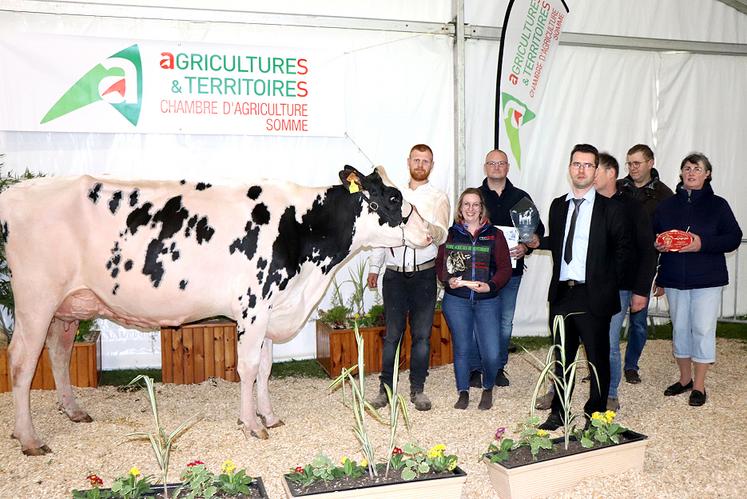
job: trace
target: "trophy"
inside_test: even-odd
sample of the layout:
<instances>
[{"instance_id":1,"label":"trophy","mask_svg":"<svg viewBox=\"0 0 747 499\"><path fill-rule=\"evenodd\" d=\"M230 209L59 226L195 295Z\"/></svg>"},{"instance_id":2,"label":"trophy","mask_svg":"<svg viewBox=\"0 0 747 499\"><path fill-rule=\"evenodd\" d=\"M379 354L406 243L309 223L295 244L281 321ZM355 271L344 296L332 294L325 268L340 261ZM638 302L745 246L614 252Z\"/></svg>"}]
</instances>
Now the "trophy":
<instances>
[{"instance_id":1,"label":"trophy","mask_svg":"<svg viewBox=\"0 0 747 499\"><path fill-rule=\"evenodd\" d=\"M525 243L532 241L533 235L536 231L540 221L539 214L537 207L528 197L524 197L511 208L509 212L513 223L519 233L519 241Z\"/></svg>"}]
</instances>

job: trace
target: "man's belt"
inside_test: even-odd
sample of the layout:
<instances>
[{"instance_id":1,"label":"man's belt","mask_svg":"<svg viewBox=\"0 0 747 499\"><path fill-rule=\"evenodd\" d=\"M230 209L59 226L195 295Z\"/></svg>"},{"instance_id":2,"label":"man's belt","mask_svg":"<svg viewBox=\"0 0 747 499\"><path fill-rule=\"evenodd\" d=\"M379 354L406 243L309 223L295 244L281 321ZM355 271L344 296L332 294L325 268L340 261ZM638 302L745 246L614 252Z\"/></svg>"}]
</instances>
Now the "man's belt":
<instances>
[{"instance_id":1,"label":"man's belt","mask_svg":"<svg viewBox=\"0 0 747 499\"><path fill-rule=\"evenodd\" d=\"M572 287L581 286L585 284L585 282L583 281L571 280L567 280L565 281L560 281L560 283L565 285L570 288Z\"/></svg>"},{"instance_id":2,"label":"man's belt","mask_svg":"<svg viewBox=\"0 0 747 499\"><path fill-rule=\"evenodd\" d=\"M413 269L413 267L401 267L393 265L386 265L386 269L398 272L414 272L426 270L435 267L435 258L420 264L416 264Z\"/></svg>"}]
</instances>

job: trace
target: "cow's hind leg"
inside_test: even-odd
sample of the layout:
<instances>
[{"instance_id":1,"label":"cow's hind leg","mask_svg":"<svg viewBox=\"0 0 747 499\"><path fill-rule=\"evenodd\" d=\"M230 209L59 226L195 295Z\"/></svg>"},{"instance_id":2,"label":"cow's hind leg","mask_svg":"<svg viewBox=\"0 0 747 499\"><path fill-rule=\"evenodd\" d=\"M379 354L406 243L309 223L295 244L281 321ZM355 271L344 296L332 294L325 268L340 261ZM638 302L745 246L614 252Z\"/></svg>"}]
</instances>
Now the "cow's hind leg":
<instances>
[{"instance_id":1,"label":"cow's hind leg","mask_svg":"<svg viewBox=\"0 0 747 499\"><path fill-rule=\"evenodd\" d=\"M74 422L91 422L92 418L83 410L79 407L72 389L70 379L70 361L74 340L78 325L78 321L64 321L60 319L53 319L49 328L46 342L52 366L58 398L58 407Z\"/></svg>"},{"instance_id":2,"label":"cow's hind leg","mask_svg":"<svg viewBox=\"0 0 747 499\"><path fill-rule=\"evenodd\" d=\"M258 319L255 324L249 325L245 322L239 321L237 325L237 331L239 335L238 348L238 362L237 369L241 379L240 386L240 423L246 437L252 436L261 439L269 438L267 431L257 418L254 401L253 389L259 368L261 351L266 325L266 319L261 325Z\"/></svg>"},{"instance_id":3,"label":"cow's hind leg","mask_svg":"<svg viewBox=\"0 0 747 499\"><path fill-rule=\"evenodd\" d=\"M13 337L8 350L10 369L13 381L13 397L15 413L15 423L12 437L20 441L23 453L27 455L43 455L52 451L39 439L33 426L30 404L30 388L39 357L44 345L45 338L53 313L52 307L45 313L44 306L40 303L31 313L25 312L20 305L24 301L16 293L16 318Z\"/></svg>"},{"instance_id":4,"label":"cow's hind leg","mask_svg":"<svg viewBox=\"0 0 747 499\"><path fill-rule=\"evenodd\" d=\"M269 394L269 389L268 384L271 371L273 356L272 351L273 343L269 338L265 338L261 351L258 377L257 378L257 396L258 414L266 428L275 428L284 425L283 421L278 418L273 412Z\"/></svg>"}]
</instances>

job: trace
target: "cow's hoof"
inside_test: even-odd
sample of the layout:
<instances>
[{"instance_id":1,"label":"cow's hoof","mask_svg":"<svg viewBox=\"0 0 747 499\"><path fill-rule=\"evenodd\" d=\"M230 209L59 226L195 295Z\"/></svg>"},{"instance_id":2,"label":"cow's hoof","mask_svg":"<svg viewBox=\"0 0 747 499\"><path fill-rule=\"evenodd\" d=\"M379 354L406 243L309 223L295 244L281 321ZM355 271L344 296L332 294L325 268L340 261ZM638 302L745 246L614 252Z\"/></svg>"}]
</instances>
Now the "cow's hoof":
<instances>
[{"instance_id":1,"label":"cow's hoof","mask_svg":"<svg viewBox=\"0 0 747 499\"><path fill-rule=\"evenodd\" d=\"M268 424L268 422L266 418L262 415L261 414L257 414L261 421L265 427L266 428L277 428L285 425L285 424L282 420L278 419L275 423L271 424Z\"/></svg>"},{"instance_id":2,"label":"cow's hoof","mask_svg":"<svg viewBox=\"0 0 747 499\"><path fill-rule=\"evenodd\" d=\"M42 446L37 448L23 449L22 451L24 455L31 456L40 456L48 454L52 452L50 448L46 445L42 445Z\"/></svg>"},{"instance_id":3,"label":"cow's hoof","mask_svg":"<svg viewBox=\"0 0 747 499\"><path fill-rule=\"evenodd\" d=\"M250 435L261 440L265 440L269 439L269 435L265 428L262 429L255 432L254 430L250 430Z\"/></svg>"},{"instance_id":4,"label":"cow's hoof","mask_svg":"<svg viewBox=\"0 0 747 499\"><path fill-rule=\"evenodd\" d=\"M70 420L77 423L88 423L93 422L93 420L89 414L85 413L80 413L82 414L77 414L69 417Z\"/></svg>"}]
</instances>

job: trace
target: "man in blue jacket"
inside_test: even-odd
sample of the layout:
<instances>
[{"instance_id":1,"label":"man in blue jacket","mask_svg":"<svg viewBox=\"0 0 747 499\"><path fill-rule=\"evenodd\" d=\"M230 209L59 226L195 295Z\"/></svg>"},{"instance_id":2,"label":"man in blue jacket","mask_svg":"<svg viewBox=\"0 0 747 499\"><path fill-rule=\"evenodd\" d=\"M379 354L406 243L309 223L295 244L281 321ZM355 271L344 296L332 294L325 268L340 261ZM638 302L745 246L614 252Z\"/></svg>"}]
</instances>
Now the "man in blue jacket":
<instances>
[{"instance_id":1,"label":"man in blue jacket","mask_svg":"<svg viewBox=\"0 0 747 499\"><path fill-rule=\"evenodd\" d=\"M502 150L494 149L487 154L484 165L484 169L486 176L480 188L487 207L490 221L493 225L502 226L514 226L510 214L510 209L525 197L531 199L526 192L514 186L508 178L510 166L507 156ZM495 382L496 386L508 386L509 382L504 370L508 360L508 350L513 328L513 321L518 293L524 269L524 256L532 251L524 243L520 242L514 246L509 245L510 255L515 262L510 281L499 291L500 309L500 351L499 368ZM540 239L544 234L544 226L540 220L536 233Z\"/></svg>"}]
</instances>

